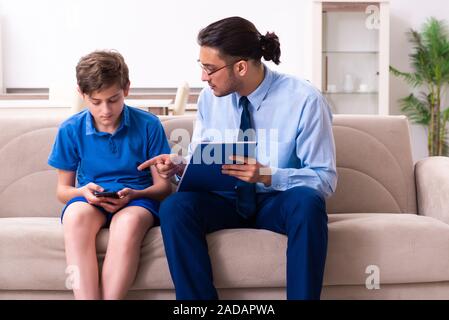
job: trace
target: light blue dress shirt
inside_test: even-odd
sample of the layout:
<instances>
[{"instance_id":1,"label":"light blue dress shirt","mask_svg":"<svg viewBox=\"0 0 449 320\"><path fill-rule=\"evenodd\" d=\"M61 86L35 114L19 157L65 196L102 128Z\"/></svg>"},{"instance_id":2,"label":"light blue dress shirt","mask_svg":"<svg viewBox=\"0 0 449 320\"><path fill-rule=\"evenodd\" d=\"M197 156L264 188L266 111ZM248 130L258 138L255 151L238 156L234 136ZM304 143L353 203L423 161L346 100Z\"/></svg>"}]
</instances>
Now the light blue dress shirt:
<instances>
[{"instance_id":1,"label":"light blue dress shirt","mask_svg":"<svg viewBox=\"0 0 449 320\"><path fill-rule=\"evenodd\" d=\"M335 147L332 129L332 115L328 104L320 92L307 81L272 71L264 65L265 73L264 79L257 89L248 96L252 123L255 130L258 147L256 152L258 162L271 168L272 172L272 184L268 187L261 183L257 183L256 192L262 192L284 191L297 186L307 186L319 191L324 197L329 197L335 191L337 181ZM210 87L202 89L198 102L198 112L191 144L188 151L190 156L196 143L203 141L228 142L237 141L242 109L238 104L240 96L236 92L222 97L216 97Z\"/></svg>"}]
</instances>

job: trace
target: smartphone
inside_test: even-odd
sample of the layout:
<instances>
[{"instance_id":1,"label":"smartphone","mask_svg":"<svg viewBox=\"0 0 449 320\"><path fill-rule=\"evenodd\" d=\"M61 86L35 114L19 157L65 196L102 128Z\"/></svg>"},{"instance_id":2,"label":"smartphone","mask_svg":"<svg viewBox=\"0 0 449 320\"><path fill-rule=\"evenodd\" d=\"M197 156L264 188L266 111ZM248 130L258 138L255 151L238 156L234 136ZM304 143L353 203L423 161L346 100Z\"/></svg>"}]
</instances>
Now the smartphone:
<instances>
[{"instance_id":1,"label":"smartphone","mask_svg":"<svg viewBox=\"0 0 449 320\"><path fill-rule=\"evenodd\" d=\"M118 199L119 197L118 193L116 192L101 192L95 191L93 192L96 197L109 197Z\"/></svg>"}]
</instances>

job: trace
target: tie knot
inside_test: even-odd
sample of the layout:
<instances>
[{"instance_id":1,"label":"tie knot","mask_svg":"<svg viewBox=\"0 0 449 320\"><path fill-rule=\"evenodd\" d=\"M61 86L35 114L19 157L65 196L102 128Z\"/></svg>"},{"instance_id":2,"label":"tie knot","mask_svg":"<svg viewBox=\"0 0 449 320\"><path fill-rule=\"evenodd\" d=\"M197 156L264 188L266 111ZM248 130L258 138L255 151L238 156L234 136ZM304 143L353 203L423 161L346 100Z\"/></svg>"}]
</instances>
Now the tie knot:
<instances>
[{"instance_id":1,"label":"tie knot","mask_svg":"<svg viewBox=\"0 0 449 320\"><path fill-rule=\"evenodd\" d=\"M246 96L242 96L239 101L239 105L241 106L245 109L247 109L249 104L249 101L247 97Z\"/></svg>"}]
</instances>

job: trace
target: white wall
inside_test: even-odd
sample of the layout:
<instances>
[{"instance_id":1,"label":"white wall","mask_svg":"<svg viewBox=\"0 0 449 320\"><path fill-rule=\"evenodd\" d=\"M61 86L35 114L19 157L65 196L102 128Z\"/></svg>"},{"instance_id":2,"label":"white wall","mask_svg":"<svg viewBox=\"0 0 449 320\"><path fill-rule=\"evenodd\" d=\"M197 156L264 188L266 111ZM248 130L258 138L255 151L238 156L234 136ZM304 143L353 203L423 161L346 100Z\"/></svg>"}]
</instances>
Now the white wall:
<instances>
[{"instance_id":1,"label":"white wall","mask_svg":"<svg viewBox=\"0 0 449 320\"><path fill-rule=\"evenodd\" d=\"M47 87L55 80L74 81L74 67L81 56L96 49L114 48L122 52L129 65L133 87L173 87L186 80L194 87L201 87L200 72L195 62L198 56L198 47L196 43L196 35L201 28L214 21L227 16L240 15L254 22L260 32L275 31L280 37L282 53L280 66L274 69L307 78L311 75L311 59L310 0L279 0L275 1L261 0L255 1L229 0L225 1L197 0L192 1L178 0L152 1L134 0L0 0L0 20L2 25L4 81L5 87ZM402 70L409 70L408 54L411 48L404 33L410 28L419 28L428 17L432 16L449 21L449 2L445 0L391 0L391 64ZM397 100L411 91L403 81L391 76L390 102L392 114L401 114ZM423 128L412 126L413 151L415 160L426 157L426 134Z\"/></svg>"},{"instance_id":2,"label":"white wall","mask_svg":"<svg viewBox=\"0 0 449 320\"><path fill-rule=\"evenodd\" d=\"M198 68L195 61L199 55L195 37L201 28L218 19L233 15L240 15L253 21L261 32L274 31L280 36L282 51L280 70L300 76L308 77L310 73L310 55L309 48L311 39L310 20L310 0L247 1L235 0L222 1L200 0L189 1L181 0L149 1L137 0L0 0L0 20L2 24L3 58L6 87L47 87L54 75L61 73L73 76L75 64L81 56L95 49L114 48L122 52L129 64L134 86L169 86L185 79L192 80L194 86L200 85ZM428 16L432 16L449 21L449 2L445 0L391 0L391 64L403 69L408 69L407 57L410 47L404 34L410 27L419 28ZM407 92L407 85L393 77L391 100L394 112L398 113L399 108L395 107L397 98Z\"/></svg>"},{"instance_id":3,"label":"white wall","mask_svg":"<svg viewBox=\"0 0 449 320\"><path fill-rule=\"evenodd\" d=\"M149 1L133 0L0 0L0 16L3 26L4 68L5 87L47 87L54 81L63 78L72 80L75 76L74 68L79 58L90 51L109 48L118 50L123 54L130 68L130 75L133 87L173 87L186 80L193 86L203 86L200 80L200 70L197 65L198 51L196 37L199 30L214 21L229 16L238 15L253 21L260 32L275 31L280 38L282 48L281 65L276 69L298 75L304 75L307 66L303 47L309 16L305 9L309 0L248 1L234 0L221 1L199 0L190 1L180 0Z\"/></svg>"},{"instance_id":4,"label":"white wall","mask_svg":"<svg viewBox=\"0 0 449 320\"><path fill-rule=\"evenodd\" d=\"M422 24L431 16L441 20L445 20L449 28L449 1L445 0L391 0L391 13L390 17L391 21L390 43L391 45L390 64L399 69L405 71L411 71L408 55L411 51L411 46L407 39L406 33L411 28L421 30ZM393 76L390 76L390 100L392 113L397 114L401 113L398 101L401 98L406 96L412 92L410 88L404 81ZM426 132L424 128L416 125L411 126L413 145L413 156L415 160L422 159L428 155L427 148ZM449 100L446 94L444 106L449 107Z\"/></svg>"},{"instance_id":5,"label":"white wall","mask_svg":"<svg viewBox=\"0 0 449 320\"><path fill-rule=\"evenodd\" d=\"M391 0L391 30L390 35L391 51L390 64L401 70L411 71L408 56L411 51L411 46L407 38L406 33L412 28L416 30L421 30L422 26L426 19L432 16L441 20L445 20L449 28L449 1L445 0ZM408 84L396 77L390 76L391 89L390 100L393 106L392 110L396 113L400 113L400 109L397 103L398 99L410 93Z\"/></svg>"}]
</instances>

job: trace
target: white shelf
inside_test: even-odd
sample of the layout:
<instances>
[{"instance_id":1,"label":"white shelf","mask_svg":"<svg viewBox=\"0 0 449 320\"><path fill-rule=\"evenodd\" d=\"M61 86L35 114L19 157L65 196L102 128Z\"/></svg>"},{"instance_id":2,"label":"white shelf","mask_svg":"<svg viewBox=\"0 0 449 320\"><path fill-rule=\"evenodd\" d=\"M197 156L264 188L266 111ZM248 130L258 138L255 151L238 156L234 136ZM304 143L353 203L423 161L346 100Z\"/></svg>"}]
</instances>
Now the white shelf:
<instances>
[{"instance_id":1,"label":"white shelf","mask_svg":"<svg viewBox=\"0 0 449 320\"><path fill-rule=\"evenodd\" d=\"M370 91L364 92L357 92L359 91L351 92L343 92L336 91L338 92L324 92L324 94L329 95L377 95L380 93L378 92L368 92Z\"/></svg>"},{"instance_id":2,"label":"white shelf","mask_svg":"<svg viewBox=\"0 0 449 320\"><path fill-rule=\"evenodd\" d=\"M351 109L354 114L378 114L385 115L389 114L389 4L389 0L369 1L350 0L346 1L327 0L314 0L313 4L312 65L312 81L332 103L334 113L351 113ZM368 87L367 91L361 92L357 91L351 92L343 91L343 88L350 87L356 90L360 87ZM337 87L337 91L326 91L331 87Z\"/></svg>"},{"instance_id":3,"label":"white shelf","mask_svg":"<svg viewBox=\"0 0 449 320\"><path fill-rule=\"evenodd\" d=\"M321 53L326 54L379 54L379 51L324 51Z\"/></svg>"}]
</instances>

